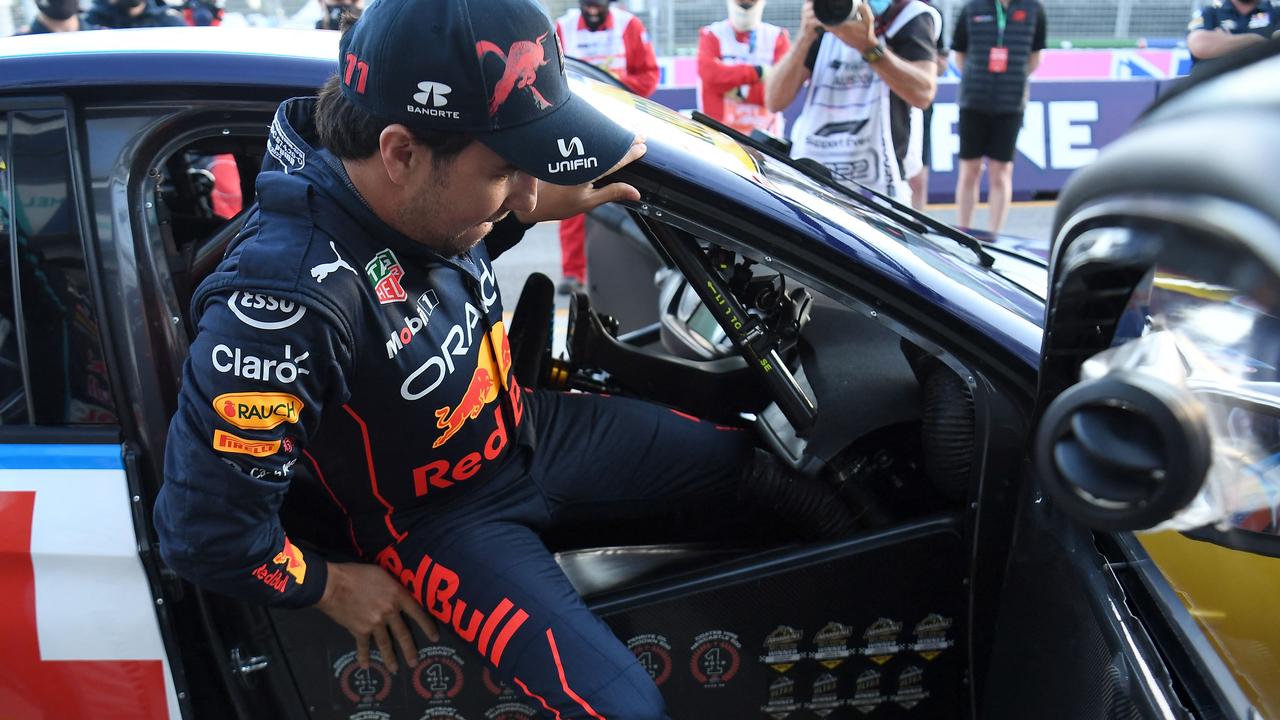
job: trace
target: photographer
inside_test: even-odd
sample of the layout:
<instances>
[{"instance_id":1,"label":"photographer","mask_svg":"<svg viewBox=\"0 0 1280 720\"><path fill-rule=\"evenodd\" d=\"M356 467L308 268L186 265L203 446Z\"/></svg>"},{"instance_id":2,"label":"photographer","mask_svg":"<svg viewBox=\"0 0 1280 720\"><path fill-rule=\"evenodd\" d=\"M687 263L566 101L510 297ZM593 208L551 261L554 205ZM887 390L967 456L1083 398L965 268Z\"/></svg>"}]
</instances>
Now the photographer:
<instances>
[{"instance_id":1,"label":"photographer","mask_svg":"<svg viewBox=\"0 0 1280 720\"><path fill-rule=\"evenodd\" d=\"M152 0L95 0L86 17L89 23L110 29L118 29L160 27L180 27L186 24L181 16L177 11Z\"/></svg>"},{"instance_id":2,"label":"photographer","mask_svg":"<svg viewBox=\"0 0 1280 720\"><path fill-rule=\"evenodd\" d=\"M61 32L73 32L100 29L80 17L79 0L39 0L36 4L37 14L28 27L19 31L15 35L28 35Z\"/></svg>"},{"instance_id":3,"label":"photographer","mask_svg":"<svg viewBox=\"0 0 1280 720\"><path fill-rule=\"evenodd\" d=\"M336 2L326 2L326 0L316 0L321 4L322 12L321 19L316 22L315 29L340 30L342 26L341 22L344 14L349 15L352 20L359 18L363 11L364 5L364 0L340 0Z\"/></svg>"},{"instance_id":4,"label":"photographer","mask_svg":"<svg viewBox=\"0 0 1280 720\"><path fill-rule=\"evenodd\" d=\"M811 158L828 166L839 181L861 184L909 203L912 192L902 173L910 129L910 109L928 107L936 92L935 45L942 20L936 10L920 0L865 0L850 7L848 0L806 0L802 8L801 27L794 45L766 79L766 108L777 112L789 106L807 80L809 87L802 112L792 128L793 156Z\"/></svg>"}]
</instances>

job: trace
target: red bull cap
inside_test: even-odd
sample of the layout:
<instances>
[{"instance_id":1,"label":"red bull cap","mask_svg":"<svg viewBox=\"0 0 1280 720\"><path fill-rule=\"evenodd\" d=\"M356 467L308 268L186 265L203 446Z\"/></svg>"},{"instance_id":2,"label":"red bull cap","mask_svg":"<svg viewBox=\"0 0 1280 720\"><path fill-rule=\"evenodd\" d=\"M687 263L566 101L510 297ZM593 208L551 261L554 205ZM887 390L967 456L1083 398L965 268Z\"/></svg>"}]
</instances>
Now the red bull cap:
<instances>
[{"instance_id":1,"label":"red bull cap","mask_svg":"<svg viewBox=\"0 0 1280 720\"><path fill-rule=\"evenodd\" d=\"M340 42L339 75L345 97L381 119L421 128L472 134L517 168L552 184L573 185L591 181L611 169L628 151L633 135L570 91L563 65L563 53L551 21L535 0L374 0Z\"/></svg>"}]
</instances>

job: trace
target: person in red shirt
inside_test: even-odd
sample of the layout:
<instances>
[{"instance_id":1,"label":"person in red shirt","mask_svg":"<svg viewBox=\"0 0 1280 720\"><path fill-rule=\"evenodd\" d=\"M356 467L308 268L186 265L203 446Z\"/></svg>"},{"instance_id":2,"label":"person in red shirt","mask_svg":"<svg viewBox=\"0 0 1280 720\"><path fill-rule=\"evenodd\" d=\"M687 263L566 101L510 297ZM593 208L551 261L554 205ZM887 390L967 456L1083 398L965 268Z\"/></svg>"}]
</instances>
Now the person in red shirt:
<instances>
[{"instance_id":1,"label":"person in red shirt","mask_svg":"<svg viewBox=\"0 0 1280 720\"><path fill-rule=\"evenodd\" d=\"M764 77L767 71L785 55L790 45L787 29L761 21L766 0L727 0L728 18L701 28L698 53L699 105L704 113L748 135L756 128L780 137L783 131L781 113L770 112L764 105Z\"/></svg>"},{"instance_id":2,"label":"person in red shirt","mask_svg":"<svg viewBox=\"0 0 1280 720\"><path fill-rule=\"evenodd\" d=\"M655 54L643 22L627 11L610 6L610 0L580 0L578 9L571 9L556 21L556 30L565 54L596 66L614 75L632 92L643 97L649 97L657 87L660 73ZM585 239L585 216L579 215L560 222L563 279L558 288L560 294L569 294L584 289L586 270Z\"/></svg>"}]
</instances>

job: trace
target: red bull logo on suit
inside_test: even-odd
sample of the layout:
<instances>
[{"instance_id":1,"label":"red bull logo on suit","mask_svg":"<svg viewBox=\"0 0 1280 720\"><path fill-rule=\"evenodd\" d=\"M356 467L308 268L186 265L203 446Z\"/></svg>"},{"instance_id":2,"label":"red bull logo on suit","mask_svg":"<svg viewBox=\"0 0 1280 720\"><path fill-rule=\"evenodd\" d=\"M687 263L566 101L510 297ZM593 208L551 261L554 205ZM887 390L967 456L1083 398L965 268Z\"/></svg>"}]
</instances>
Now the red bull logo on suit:
<instances>
[{"instance_id":1,"label":"red bull logo on suit","mask_svg":"<svg viewBox=\"0 0 1280 720\"><path fill-rule=\"evenodd\" d=\"M500 388L509 387L508 377L511 365L511 353L503 322L497 322L489 333L482 338L477 359L477 366L462 398L453 406L446 405L436 410L437 428L445 431L433 443L432 448L440 447L462 428L465 423L478 417L485 406L497 399Z\"/></svg>"},{"instance_id":2,"label":"red bull logo on suit","mask_svg":"<svg viewBox=\"0 0 1280 720\"><path fill-rule=\"evenodd\" d=\"M529 618L528 613L505 597L488 613L472 607L460 597L461 581L456 572L424 554L416 570L405 567L403 561L393 545L383 549L377 556L378 563L404 585L427 611L442 623L450 624L463 641L474 644L481 654L491 660L495 667L500 667L504 652L511 639Z\"/></svg>"},{"instance_id":3,"label":"red bull logo on suit","mask_svg":"<svg viewBox=\"0 0 1280 720\"><path fill-rule=\"evenodd\" d=\"M301 585L305 582L306 564L302 551L292 544L290 540L286 537L281 551L275 555L271 564L278 567L270 568L264 563L252 571L253 576L278 592L282 593L288 588L288 578L292 577L297 585Z\"/></svg>"}]
</instances>

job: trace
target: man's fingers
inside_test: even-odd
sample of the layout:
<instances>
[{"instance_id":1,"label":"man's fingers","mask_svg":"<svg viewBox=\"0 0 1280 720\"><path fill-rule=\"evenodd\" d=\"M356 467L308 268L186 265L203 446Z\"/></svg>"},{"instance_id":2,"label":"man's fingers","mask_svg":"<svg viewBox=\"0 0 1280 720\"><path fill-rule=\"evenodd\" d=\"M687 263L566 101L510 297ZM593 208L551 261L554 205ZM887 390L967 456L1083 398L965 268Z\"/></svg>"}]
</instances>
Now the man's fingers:
<instances>
[{"instance_id":1,"label":"man's fingers","mask_svg":"<svg viewBox=\"0 0 1280 720\"><path fill-rule=\"evenodd\" d=\"M860 5L859 11L854 20L858 25L870 27L874 22L875 18L874 13L867 0L863 0Z\"/></svg>"},{"instance_id":2,"label":"man's fingers","mask_svg":"<svg viewBox=\"0 0 1280 720\"><path fill-rule=\"evenodd\" d=\"M403 604L403 609L410 617L423 631L426 636L433 642L438 642L440 638L435 622L426 613L421 606L411 599Z\"/></svg>"},{"instance_id":3,"label":"man's fingers","mask_svg":"<svg viewBox=\"0 0 1280 720\"><path fill-rule=\"evenodd\" d=\"M638 138L630 147L627 152L620 161L601 177L614 173L644 155L647 150L647 146L642 138Z\"/></svg>"},{"instance_id":4,"label":"man's fingers","mask_svg":"<svg viewBox=\"0 0 1280 720\"><path fill-rule=\"evenodd\" d=\"M370 648L368 636L356 636L356 655L359 666L363 669L367 669L370 665Z\"/></svg>"},{"instance_id":5,"label":"man's fingers","mask_svg":"<svg viewBox=\"0 0 1280 720\"><path fill-rule=\"evenodd\" d=\"M639 201L641 196L638 190L629 184L619 182L607 185L592 192L589 197L589 205L591 209L610 202L623 201Z\"/></svg>"},{"instance_id":6,"label":"man's fingers","mask_svg":"<svg viewBox=\"0 0 1280 720\"><path fill-rule=\"evenodd\" d=\"M398 669L393 647L385 626L380 624L376 626L373 632L376 643L383 663L391 673L396 673Z\"/></svg>"},{"instance_id":7,"label":"man's fingers","mask_svg":"<svg viewBox=\"0 0 1280 720\"><path fill-rule=\"evenodd\" d=\"M410 667L417 667L417 649L412 634L398 613L389 618L387 624L395 641L398 645L404 658Z\"/></svg>"}]
</instances>

